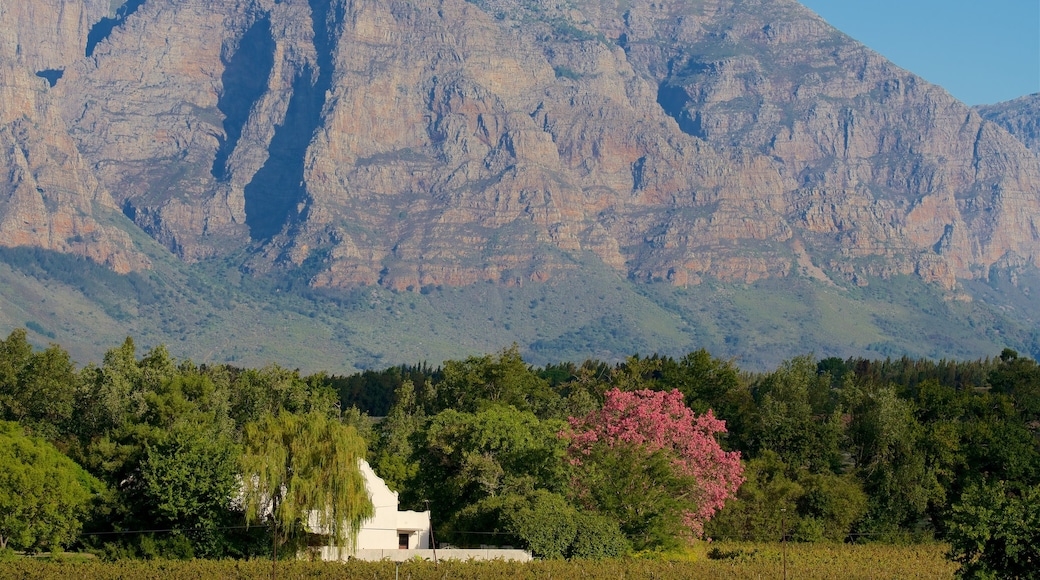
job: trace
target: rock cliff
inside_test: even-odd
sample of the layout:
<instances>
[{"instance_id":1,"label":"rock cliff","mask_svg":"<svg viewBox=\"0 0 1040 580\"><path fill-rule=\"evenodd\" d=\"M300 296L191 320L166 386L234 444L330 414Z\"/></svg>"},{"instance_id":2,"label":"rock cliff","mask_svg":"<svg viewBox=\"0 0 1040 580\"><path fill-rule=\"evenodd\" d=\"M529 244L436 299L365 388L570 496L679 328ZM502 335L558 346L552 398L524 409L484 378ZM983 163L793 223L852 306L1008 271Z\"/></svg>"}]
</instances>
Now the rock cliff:
<instances>
[{"instance_id":1,"label":"rock cliff","mask_svg":"<svg viewBox=\"0 0 1040 580\"><path fill-rule=\"evenodd\" d=\"M102 17L98 2L67 2L49 0L38 2L3 3L0 7L0 180L0 246L32 246L86 256L121 273L148 267L149 260L134 248L129 235L111 222L111 216L120 212L112 198L81 155L61 114L61 98L53 89L67 67L82 58L90 23Z\"/></svg>"},{"instance_id":2,"label":"rock cliff","mask_svg":"<svg viewBox=\"0 0 1040 580\"><path fill-rule=\"evenodd\" d=\"M976 111L984 118L1002 126L1034 152L1040 152L1040 92L1002 103L974 107Z\"/></svg>"},{"instance_id":3,"label":"rock cliff","mask_svg":"<svg viewBox=\"0 0 1040 580\"><path fill-rule=\"evenodd\" d=\"M544 0L131 0L114 9L100 0L46 0L0 7L2 33L4 147L0 243L37 245L85 254L123 270L148 266L118 229L101 225L97 213L117 208L183 260L194 261L241 251L254 272L305 267L313 287L381 285L399 290L485 281L513 285L546 280L593 257L633 279L691 285L707 278L746 282L795 274L836 281L909 273L952 289L959 279L984 277L998 261L1040 265L1040 160L1007 130L1018 126L995 123L839 32L792 0L706 0L567 3Z\"/></svg>"}]
</instances>

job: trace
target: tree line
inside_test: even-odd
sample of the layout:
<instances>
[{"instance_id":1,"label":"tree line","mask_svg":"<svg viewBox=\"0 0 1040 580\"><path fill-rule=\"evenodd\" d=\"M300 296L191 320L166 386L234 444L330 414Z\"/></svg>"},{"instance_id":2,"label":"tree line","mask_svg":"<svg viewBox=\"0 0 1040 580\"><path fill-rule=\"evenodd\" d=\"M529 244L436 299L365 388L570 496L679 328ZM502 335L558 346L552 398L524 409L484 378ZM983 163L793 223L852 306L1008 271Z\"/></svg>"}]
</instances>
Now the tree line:
<instances>
[{"instance_id":1,"label":"tree line","mask_svg":"<svg viewBox=\"0 0 1040 580\"><path fill-rule=\"evenodd\" d=\"M75 545L112 557L269 557L272 527L246 525L246 510L233 502L249 427L282 415L320 414L352 429L365 444L361 452L401 498L402 509L431 509L438 541L457 546L492 544L524 547L543 557L597 558L680 548L692 539L893 542L948 540L966 570L988 566L988 558L1001 558L1002 569L1012 569L1015 558L1036 557L1037 527L1022 526L1040 505L1040 366L1008 349L996 357L972 361L880 360L797 357L766 373L750 373L701 349L679 358L635 355L620 363L591 361L531 367L516 348L430 367L424 363L344 376L308 375L275 366L251 369L177 361L161 345L139 356L131 339L108 352L101 363L78 369L58 345L35 351L18 329L0 344L0 418L8 422L0 437L25 437L54 456L54 469L67 472L87 496L65 531L13 532L0 520L0 540L20 550ZM8 490L0 472L0 505Z\"/></svg>"}]
</instances>

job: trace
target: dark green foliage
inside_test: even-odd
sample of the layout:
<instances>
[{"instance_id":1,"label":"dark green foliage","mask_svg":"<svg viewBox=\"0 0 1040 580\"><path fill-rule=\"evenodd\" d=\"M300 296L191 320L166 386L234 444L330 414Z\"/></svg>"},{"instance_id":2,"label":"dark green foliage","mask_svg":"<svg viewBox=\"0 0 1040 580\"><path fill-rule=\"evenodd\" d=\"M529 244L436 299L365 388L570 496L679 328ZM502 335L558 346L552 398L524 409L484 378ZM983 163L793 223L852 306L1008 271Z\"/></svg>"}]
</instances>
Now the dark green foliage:
<instances>
[{"instance_id":1,"label":"dark green foliage","mask_svg":"<svg viewBox=\"0 0 1040 580\"><path fill-rule=\"evenodd\" d=\"M537 557L557 559L566 557L577 535L576 509L569 504L564 497L544 490L537 490L523 502L504 513L506 528L523 540L524 545Z\"/></svg>"},{"instance_id":2,"label":"dark green foliage","mask_svg":"<svg viewBox=\"0 0 1040 580\"><path fill-rule=\"evenodd\" d=\"M868 513L859 531L872 534L879 534L910 528L923 516L929 504L942 498L942 490L937 481L935 471L929 466L921 444L924 433L923 428L913 415L912 406L908 401L899 398L892 387L864 386L849 385L842 391L843 403L852 415L852 420L848 427L849 449L853 463L870 497Z\"/></svg>"},{"instance_id":3,"label":"dark green foliage","mask_svg":"<svg viewBox=\"0 0 1040 580\"><path fill-rule=\"evenodd\" d=\"M526 494L510 494L487 497L461 510L444 530L454 544L464 546L488 543L516 545L530 551L536 557L550 559L572 558L587 559L615 558L626 554L631 549L616 520L577 508L560 495L546 490L536 490ZM491 540L485 534L489 531L495 534Z\"/></svg>"},{"instance_id":4,"label":"dark green foliage","mask_svg":"<svg viewBox=\"0 0 1040 580\"><path fill-rule=\"evenodd\" d=\"M680 491L690 483L672 476L667 454L594 453L587 458L592 485L582 498L568 492L572 485L559 436L567 417L581 417L602 406L607 390L680 389L688 406L702 412L710 409L728 424L723 446L742 452L747 480L734 499L708 523L707 535L720 539L828 541L901 541L917 537L946 538L1008 528L1008 523L969 510L990 503L1013 513L1040 482L1040 372L1036 363L1007 348L998 358L973 361L791 359L769 373L743 374L735 364L699 350L680 357L634 355L617 364L592 361L531 367L514 347L495 354L445 362L442 368L396 367L344 377L308 376L274 365L256 369L197 365L174 357L161 345L139 356L131 338L106 353L102 362L77 370L61 347L33 348L24 329L0 341L0 419L19 422L23 431L47 440L107 486L96 484L95 509L86 518L79 542L107 557L232 557L269 555L271 537L265 527L236 530L245 516L230 505L243 426L267 416L313 413L349 425L369 438L370 464L401 495L402 509L423 509L428 498L439 538L459 545L506 544L525 547L546 558L603 558L650 546L678 546L685 542L675 503ZM363 410L382 411L384 417L373 425ZM112 535L113 530L172 530ZM1003 480L1002 496L992 491Z\"/></svg>"},{"instance_id":5,"label":"dark green foliage","mask_svg":"<svg viewBox=\"0 0 1040 580\"><path fill-rule=\"evenodd\" d=\"M981 486L972 486L967 489L953 509L947 538L950 544L950 557L961 564L960 576L967 578L1010 578L1023 579L1036 577L1040 560L1040 484L1018 490L1002 481Z\"/></svg>"},{"instance_id":6,"label":"dark green foliage","mask_svg":"<svg viewBox=\"0 0 1040 580\"><path fill-rule=\"evenodd\" d=\"M808 357L799 357L783 364L778 370L764 376L752 384L750 393L756 404L754 409L748 408L753 417L743 419L740 426L744 428L744 445L751 456L756 456L760 450L769 450L778 454L782 461L797 468L805 468L812 472L840 469L842 460L840 447L842 431L840 412L836 393L832 391L829 378L817 372L816 364ZM720 417L727 418L721 410Z\"/></svg>"},{"instance_id":7,"label":"dark green foliage","mask_svg":"<svg viewBox=\"0 0 1040 580\"><path fill-rule=\"evenodd\" d=\"M13 549L35 552L44 549L60 551L75 540L95 494L101 485L53 446L40 439L27 436L16 423L0 421L0 550Z\"/></svg>"},{"instance_id":8,"label":"dark green foliage","mask_svg":"<svg viewBox=\"0 0 1040 580\"><path fill-rule=\"evenodd\" d=\"M633 445L609 449L594 447L590 455L583 459L583 479L588 492L577 498L579 503L599 513L608 514L617 521L622 532L636 550L649 548L662 549L677 548L683 544L688 531L683 520L683 510L688 506L682 501L685 494L696 488L696 479L682 475L672 468L672 457L666 449L648 453Z\"/></svg>"},{"instance_id":9,"label":"dark green foliage","mask_svg":"<svg viewBox=\"0 0 1040 580\"><path fill-rule=\"evenodd\" d=\"M414 450L412 440L426 423L426 417L418 403L415 389L411 381L406 381L396 390L394 403L385 419L376 426L370 457L371 464L392 490L402 491L405 487L405 483L417 476L419 467L418 460L413 454Z\"/></svg>"},{"instance_id":10,"label":"dark green foliage","mask_svg":"<svg viewBox=\"0 0 1040 580\"><path fill-rule=\"evenodd\" d=\"M631 548L629 542L622 532L617 521L609 517L589 512L579 511L576 515L576 534L568 556L573 559L596 560L620 557L628 553Z\"/></svg>"},{"instance_id":11,"label":"dark green foliage","mask_svg":"<svg viewBox=\"0 0 1040 580\"><path fill-rule=\"evenodd\" d=\"M744 473L746 480L737 493L736 499L730 502L707 526L706 535L726 540L769 541L778 539L793 529L797 521L796 513L797 503L804 494L804 488L787 475L788 468L773 451L766 451L760 457L747 461Z\"/></svg>"},{"instance_id":12,"label":"dark green foliage","mask_svg":"<svg viewBox=\"0 0 1040 580\"><path fill-rule=\"evenodd\" d=\"M1027 422L1040 420L1040 366L1034 361L1027 358L1019 357L1017 353L1010 349L1004 349L999 358L999 362L990 373L988 378L993 392L1009 395L1017 410Z\"/></svg>"},{"instance_id":13,"label":"dark green foliage","mask_svg":"<svg viewBox=\"0 0 1040 580\"><path fill-rule=\"evenodd\" d=\"M16 328L6 340L0 340L0 420L17 421L39 436L53 438L66 429L73 416L75 391L77 380L73 365L67 353L58 346L53 345L42 351L36 353L26 339L26 332Z\"/></svg>"},{"instance_id":14,"label":"dark green foliage","mask_svg":"<svg viewBox=\"0 0 1040 580\"><path fill-rule=\"evenodd\" d=\"M751 541L769 541L778 539L784 534L798 541L843 541L848 538L853 526L866 511L867 497L858 480L850 475L841 476L828 472L814 474L803 468L795 468L782 462L774 452L766 451L761 457L748 461L744 474L747 479L738 492L737 498L709 523L708 535L720 539Z\"/></svg>"},{"instance_id":15,"label":"dark green foliage","mask_svg":"<svg viewBox=\"0 0 1040 580\"><path fill-rule=\"evenodd\" d=\"M231 522L231 502L238 490L236 462L239 453L237 447L229 437L204 421L186 419L177 422L152 444L147 445L140 465L139 478L125 490L135 508L148 518L146 524L181 529L175 536L183 539L187 557L216 557L222 555L224 544L221 527Z\"/></svg>"},{"instance_id":16,"label":"dark green foliage","mask_svg":"<svg viewBox=\"0 0 1040 580\"><path fill-rule=\"evenodd\" d=\"M240 430L246 424L283 410L296 413L303 413L317 411L329 414L335 413L337 397L324 375L319 375L306 378L302 377L298 371L291 371L275 365L269 365L260 369L234 370L229 386L230 394L231 416Z\"/></svg>"},{"instance_id":17,"label":"dark green foliage","mask_svg":"<svg viewBox=\"0 0 1040 580\"><path fill-rule=\"evenodd\" d=\"M382 371L367 370L350 376L336 376L327 378L327 384L338 393L342 408L353 406L374 417L382 417L388 414L394 399L394 394L404 382L409 381L415 384L423 385L429 380L441 381L441 369L433 369L423 365L391 367Z\"/></svg>"},{"instance_id":18,"label":"dark green foliage","mask_svg":"<svg viewBox=\"0 0 1040 580\"><path fill-rule=\"evenodd\" d=\"M733 362L714 358L704 348L683 356L676 364L667 364L672 362L668 359L662 371L663 379L669 388L676 388L685 395L687 405L696 413L701 414L710 409L719 409L727 396L740 386L738 370Z\"/></svg>"},{"instance_id":19,"label":"dark green foliage","mask_svg":"<svg viewBox=\"0 0 1040 580\"><path fill-rule=\"evenodd\" d=\"M437 384L435 410L454 409L471 412L487 405L510 405L518 409L543 414L559 406L559 397L537 373L522 358L516 344L494 356L471 357L463 361L447 361L444 366L442 380Z\"/></svg>"},{"instance_id":20,"label":"dark green foliage","mask_svg":"<svg viewBox=\"0 0 1040 580\"><path fill-rule=\"evenodd\" d=\"M420 433L416 433L414 454L418 459L419 468L415 477L406 488L401 500L407 505L418 505L421 499L430 499L439 517L449 519L459 510L484 498L498 495L529 492L536 488L559 489L562 484L563 451L565 447L558 435L565 425L560 421L538 419L533 413L518 410L510 406L494 406L475 413L464 413L449 409L434 416Z\"/></svg>"}]
</instances>

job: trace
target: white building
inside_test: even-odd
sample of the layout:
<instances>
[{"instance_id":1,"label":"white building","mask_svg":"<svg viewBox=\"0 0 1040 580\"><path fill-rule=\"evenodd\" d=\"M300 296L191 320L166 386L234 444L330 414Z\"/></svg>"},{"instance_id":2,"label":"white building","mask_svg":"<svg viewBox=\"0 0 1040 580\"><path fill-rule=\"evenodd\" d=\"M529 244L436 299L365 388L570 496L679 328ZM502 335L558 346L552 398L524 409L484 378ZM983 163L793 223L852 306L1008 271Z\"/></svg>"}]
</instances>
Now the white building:
<instances>
[{"instance_id":1,"label":"white building","mask_svg":"<svg viewBox=\"0 0 1040 580\"><path fill-rule=\"evenodd\" d=\"M374 516L364 524L358 534L357 543L357 550L384 549L429 549L431 544L431 520L429 511L418 512L414 511L399 511L398 493L391 490L380 477L376 475L368 463L362 459L359 465L364 476L374 510Z\"/></svg>"},{"instance_id":2,"label":"white building","mask_svg":"<svg viewBox=\"0 0 1040 580\"><path fill-rule=\"evenodd\" d=\"M334 546L324 546L320 548L320 556L322 560L337 560L352 557L363 559L371 559L369 552L375 551L381 553L390 550L406 551L413 550L429 550L431 543L431 525L430 512L399 511L398 493L390 490L383 480L376 475L369 464L364 460L360 460L359 464L373 507L374 516L366 521L358 532L356 549L345 548L341 550ZM321 529L317 522L317 514L312 514L309 521L311 530ZM373 559L383 559L381 555Z\"/></svg>"},{"instance_id":3,"label":"white building","mask_svg":"<svg viewBox=\"0 0 1040 580\"><path fill-rule=\"evenodd\" d=\"M343 560L347 559L404 561L417 557L428 560L441 559L456 559L469 560L498 559L527 561L531 559L531 554L521 550L487 548L478 550L431 550L432 526L429 512L399 511L398 493L390 490L383 480L377 476L366 461L361 460L359 466L364 477L374 510L374 516L364 523L358 534L356 549L345 548L341 550L334 546L321 546L316 555L323 560ZM318 529L316 514L312 514L310 524L312 530Z\"/></svg>"}]
</instances>

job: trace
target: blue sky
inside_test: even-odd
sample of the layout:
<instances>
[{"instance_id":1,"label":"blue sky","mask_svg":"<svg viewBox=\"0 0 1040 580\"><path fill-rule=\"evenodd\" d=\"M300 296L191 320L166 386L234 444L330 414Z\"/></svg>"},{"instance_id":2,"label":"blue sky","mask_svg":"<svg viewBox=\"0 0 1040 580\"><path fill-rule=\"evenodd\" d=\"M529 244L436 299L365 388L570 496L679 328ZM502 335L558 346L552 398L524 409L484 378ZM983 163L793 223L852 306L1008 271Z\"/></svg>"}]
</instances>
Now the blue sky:
<instances>
[{"instance_id":1,"label":"blue sky","mask_svg":"<svg viewBox=\"0 0 1040 580\"><path fill-rule=\"evenodd\" d=\"M836 27L880 53L901 67L945 88L956 97L970 105L995 103L1040 91L1040 0L799 0Z\"/></svg>"}]
</instances>

